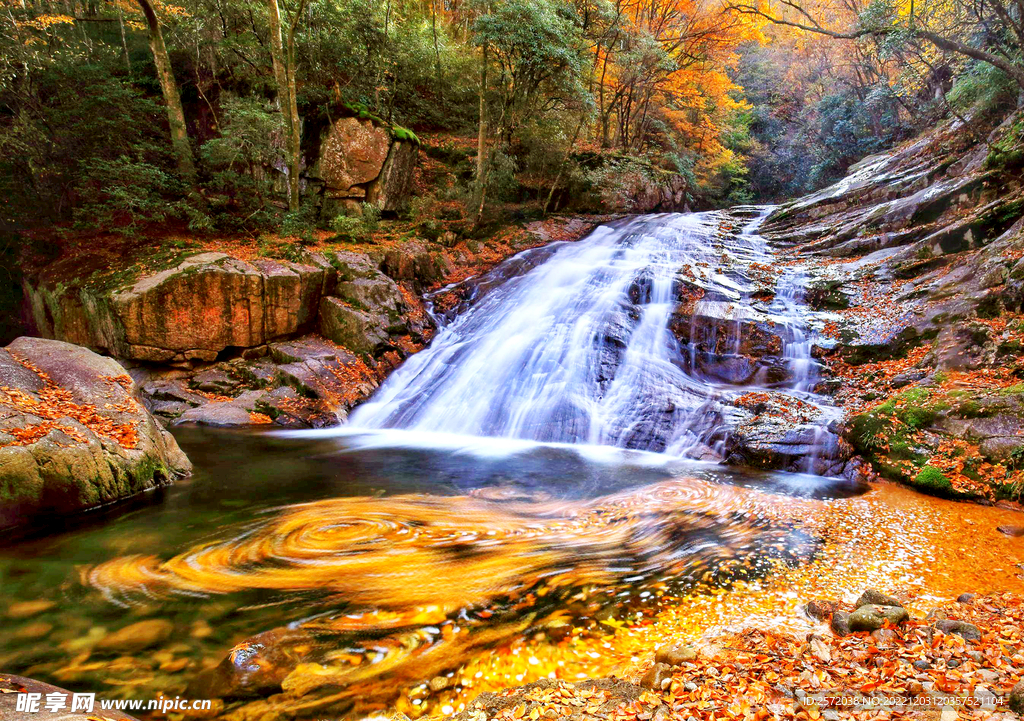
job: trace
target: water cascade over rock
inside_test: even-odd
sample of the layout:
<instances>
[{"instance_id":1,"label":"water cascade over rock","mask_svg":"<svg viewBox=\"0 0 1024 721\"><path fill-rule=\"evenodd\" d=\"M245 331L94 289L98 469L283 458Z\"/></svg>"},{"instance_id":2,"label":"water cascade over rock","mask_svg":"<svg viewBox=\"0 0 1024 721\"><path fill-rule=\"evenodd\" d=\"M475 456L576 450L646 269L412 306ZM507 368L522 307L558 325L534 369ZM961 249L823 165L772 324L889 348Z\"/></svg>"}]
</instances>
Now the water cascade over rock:
<instances>
[{"instance_id":1,"label":"water cascade over rock","mask_svg":"<svg viewBox=\"0 0 1024 721\"><path fill-rule=\"evenodd\" d=\"M746 208L726 213L656 215L601 227L584 241L559 244L518 256L474 281L461 310L438 319L443 326L429 348L407 360L369 401L352 413L350 427L509 438L546 442L600 445L820 473L838 473L845 455L829 427L838 417L825 398L814 393L820 375L810 350L823 321L803 302L803 276L778 264L768 243L755 232L766 210Z\"/></svg>"}]
</instances>

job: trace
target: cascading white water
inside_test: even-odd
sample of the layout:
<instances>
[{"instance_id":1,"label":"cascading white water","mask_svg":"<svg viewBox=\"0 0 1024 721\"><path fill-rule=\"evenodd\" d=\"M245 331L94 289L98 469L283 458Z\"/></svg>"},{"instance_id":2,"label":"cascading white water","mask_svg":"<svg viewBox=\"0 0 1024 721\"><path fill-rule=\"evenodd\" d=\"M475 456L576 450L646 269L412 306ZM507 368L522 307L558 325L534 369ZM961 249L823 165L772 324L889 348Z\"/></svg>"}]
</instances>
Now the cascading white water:
<instances>
[{"instance_id":1,"label":"cascading white water","mask_svg":"<svg viewBox=\"0 0 1024 721\"><path fill-rule=\"evenodd\" d=\"M408 359L367 402L351 413L350 428L396 428L425 432L613 446L704 458L729 432L719 399L759 385L755 379L742 389L712 382L694 367L694 345L682 346L671 330L682 267L705 291L704 310L735 322L725 345L738 354L741 321L757 316L780 326L790 381L774 384L810 397L816 374L799 309L800 278L784 276L768 319L751 308L750 266L772 261L766 242L753 232L759 219L739 234L720 231L720 213L645 216L619 226L602 226L583 241L561 244L542 264L493 288L440 331L428 348Z\"/></svg>"}]
</instances>

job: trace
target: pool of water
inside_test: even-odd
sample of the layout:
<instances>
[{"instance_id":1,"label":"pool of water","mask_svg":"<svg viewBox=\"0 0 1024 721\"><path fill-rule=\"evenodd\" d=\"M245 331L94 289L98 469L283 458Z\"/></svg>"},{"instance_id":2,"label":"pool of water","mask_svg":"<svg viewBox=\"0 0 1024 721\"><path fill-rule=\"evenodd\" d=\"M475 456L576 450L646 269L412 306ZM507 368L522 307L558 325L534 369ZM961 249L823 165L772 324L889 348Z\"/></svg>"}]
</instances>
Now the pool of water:
<instances>
[{"instance_id":1,"label":"pool of water","mask_svg":"<svg viewBox=\"0 0 1024 721\"><path fill-rule=\"evenodd\" d=\"M195 476L130 503L79 517L72 526L39 529L41 535L10 538L0 549L0 613L7 609L7 631L0 640L0 669L111 698L152 698L160 694L224 699L224 708L249 708L276 694L329 700L322 705L341 715L380 705L503 645L539 636L558 644L567 634L603 636L618 625L656 614L668 600L725 589L808 563L821 551L822 538L799 522L799 505L860 496L867 488L843 481L794 474L741 472L654 454L596 447L504 441L393 431L279 435L182 427L175 435L195 465ZM118 638L119 629L139 628L135 643ZM779 505L795 504L793 514L779 513Z\"/></svg>"}]
</instances>

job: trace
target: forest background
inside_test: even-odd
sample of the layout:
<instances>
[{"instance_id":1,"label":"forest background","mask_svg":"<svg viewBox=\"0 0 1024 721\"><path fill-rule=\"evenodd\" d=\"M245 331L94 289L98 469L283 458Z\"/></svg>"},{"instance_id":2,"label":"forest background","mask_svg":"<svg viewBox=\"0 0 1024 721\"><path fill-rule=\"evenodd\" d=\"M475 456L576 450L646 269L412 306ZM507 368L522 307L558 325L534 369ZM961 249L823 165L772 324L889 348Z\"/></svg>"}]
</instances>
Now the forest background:
<instances>
[{"instance_id":1,"label":"forest background","mask_svg":"<svg viewBox=\"0 0 1024 721\"><path fill-rule=\"evenodd\" d=\"M6 259L13 261L28 242L43 252L67 236L115 231L144 237L170 231L206 234L371 240L381 229L380 211L371 205L329 214L306 178L325 130L340 116L369 118L412 143L446 172L422 172L412 202L392 219L430 238L438 218L458 219L463 236L483 235L506 223L563 211L629 210L637 188L671 181L684 189L686 207L695 209L777 201L822 187L842 177L851 164L952 116L965 122L965 132L983 132L1017 107L1024 90L1024 0L769 0L749 4L739 0L174 0L2 0L0 20L0 195Z\"/></svg>"}]
</instances>

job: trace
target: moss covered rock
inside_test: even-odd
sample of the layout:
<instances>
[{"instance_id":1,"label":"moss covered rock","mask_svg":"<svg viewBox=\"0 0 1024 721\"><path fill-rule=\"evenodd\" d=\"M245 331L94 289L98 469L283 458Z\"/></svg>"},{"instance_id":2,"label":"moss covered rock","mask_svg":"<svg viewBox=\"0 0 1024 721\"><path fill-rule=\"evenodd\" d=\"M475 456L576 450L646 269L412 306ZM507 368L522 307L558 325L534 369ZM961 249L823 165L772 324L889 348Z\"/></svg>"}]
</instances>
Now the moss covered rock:
<instances>
[{"instance_id":1,"label":"moss covered rock","mask_svg":"<svg viewBox=\"0 0 1024 721\"><path fill-rule=\"evenodd\" d=\"M117 362L81 347L58 341L21 337L0 352L0 444L0 528L25 524L45 514L65 515L114 502L167 483L190 472L190 463L173 439L135 398L136 385Z\"/></svg>"}]
</instances>

